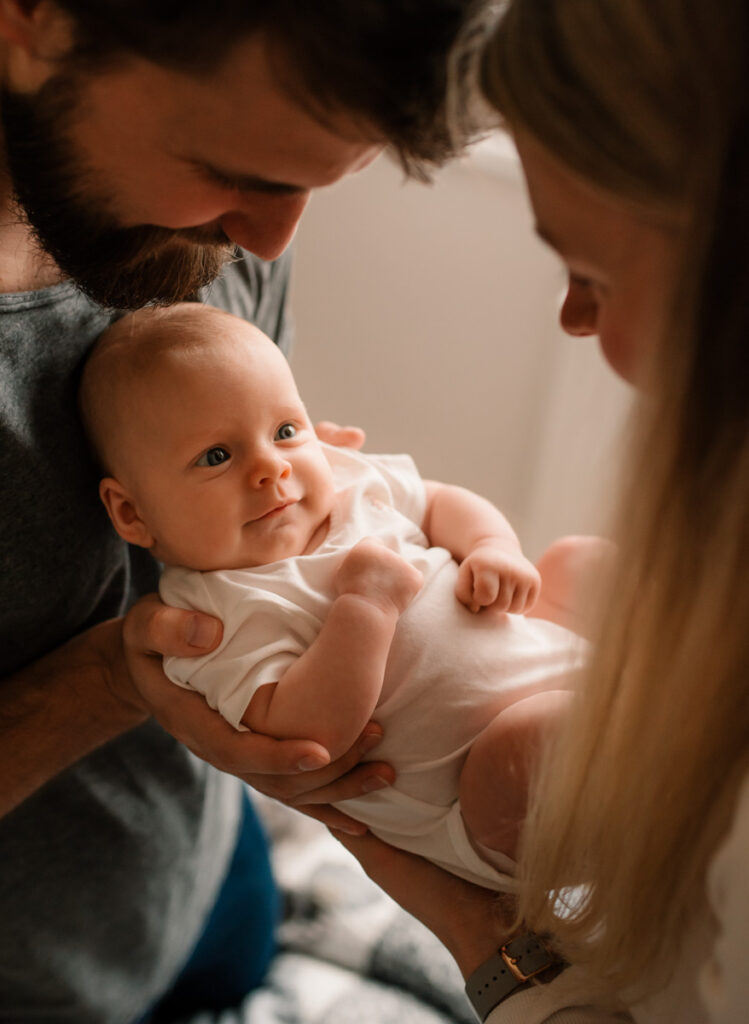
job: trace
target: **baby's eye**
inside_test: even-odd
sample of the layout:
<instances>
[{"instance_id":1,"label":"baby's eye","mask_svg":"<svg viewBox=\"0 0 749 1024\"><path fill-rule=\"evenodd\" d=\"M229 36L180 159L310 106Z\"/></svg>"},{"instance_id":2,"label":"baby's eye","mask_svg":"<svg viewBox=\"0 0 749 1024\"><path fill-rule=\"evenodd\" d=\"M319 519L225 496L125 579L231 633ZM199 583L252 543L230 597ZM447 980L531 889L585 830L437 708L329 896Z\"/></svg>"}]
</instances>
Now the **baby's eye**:
<instances>
[{"instance_id":1,"label":"baby's eye","mask_svg":"<svg viewBox=\"0 0 749 1024\"><path fill-rule=\"evenodd\" d=\"M215 446L203 453L197 461L196 465L203 467L214 467L222 464L230 459L230 453L224 448L219 446Z\"/></svg>"},{"instance_id":2,"label":"baby's eye","mask_svg":"<svg viewBox=\"0 0 749 1024\"><path fill-rule=\"evenodd\" d=\"M294 438L297 433L297 428L291 423L284 423L277 431L274 440L289 440Z\"/></svg>"}]
</instances>

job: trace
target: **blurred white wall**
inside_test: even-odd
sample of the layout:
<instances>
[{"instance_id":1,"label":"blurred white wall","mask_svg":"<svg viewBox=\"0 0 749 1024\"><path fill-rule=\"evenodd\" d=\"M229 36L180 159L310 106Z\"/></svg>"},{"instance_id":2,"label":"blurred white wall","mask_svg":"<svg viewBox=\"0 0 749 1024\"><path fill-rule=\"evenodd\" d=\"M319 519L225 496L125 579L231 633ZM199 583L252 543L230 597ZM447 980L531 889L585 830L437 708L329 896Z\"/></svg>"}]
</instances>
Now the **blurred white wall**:
<instances>
[{"instance_id":1,"label":"blurred white wall","mask_svg":"<svg viewBox=\"0 0 749 1024\"><path fill-rule=\"evenodd\" d=\"M510 518L532 558L561 533L594 531L605 521L603 507L612 490L620 430L629 395L604 364L595 341L566 338L555 324L564 277L561 266L533 235L531 218L511 144L504 139L483 143L476 153L442 171L433 187L403 182L403 174L384 157L360 174L314 196L298 232L292 304L298 327L292 364L312 419L328 418L365 427L370 451L410 451L423 475L469 486L491 498Z\"/></svg>"}]
</instances>

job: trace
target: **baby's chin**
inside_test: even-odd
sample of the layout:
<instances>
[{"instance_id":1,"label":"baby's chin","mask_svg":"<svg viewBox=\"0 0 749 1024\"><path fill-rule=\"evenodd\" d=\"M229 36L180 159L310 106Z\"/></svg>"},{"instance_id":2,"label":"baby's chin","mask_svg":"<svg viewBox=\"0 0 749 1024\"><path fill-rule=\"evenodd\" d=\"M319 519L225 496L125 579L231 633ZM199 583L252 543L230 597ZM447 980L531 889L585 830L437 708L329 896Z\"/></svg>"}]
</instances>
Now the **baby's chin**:
<instances>
[{"instance_id":1,"label":"baby's chin","mask_svg":"<svg viewBox=\"0 0 749 1024\"><path fill-rule=\"evenodd\" d=\"M312 534L307 544L301 554L306 555L315 551L324 541L330 529L330 513L325 517Z\"/></svg>"}]
</instances>

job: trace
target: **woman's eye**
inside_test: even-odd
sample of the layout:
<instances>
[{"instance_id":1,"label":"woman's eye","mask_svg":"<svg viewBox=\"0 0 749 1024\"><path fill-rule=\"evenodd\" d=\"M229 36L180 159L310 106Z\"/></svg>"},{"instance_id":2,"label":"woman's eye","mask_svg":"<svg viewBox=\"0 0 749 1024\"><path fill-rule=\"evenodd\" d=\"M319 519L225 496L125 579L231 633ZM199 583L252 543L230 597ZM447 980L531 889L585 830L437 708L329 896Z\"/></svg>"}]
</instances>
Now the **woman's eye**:
<instances>
[{"instance_id":1,"label":"woman's eye","mask_svg":"<svg viewBox=\"0 0 749 1024\"><path fill-rule=\"evenodd\" d=\"M277 430L274 440L289 440L294 438L297 433L297 428L291 423L285 423Z\"/></svg>"},{"instance_id":2,"label":"woman's eye","mask_svg":"<svg viewBox=\"0 0 749 1024\"><path fill-rule=\"evenodd\" d=\"M591 279L575 273L569 272L568 275L569 284L582 288L589 288L593 286L593 282Z\"/></svg>"},{"instance_id":3,"label":"woman's eye","mask_svg":"<svg viewBox=\"0 0 749 1024\"><path fill-rule=\"evenodd\" d=\"M230 453L223 447L217 446L207 450L198 460L196 464L203 467L214 467L222 464L230 459Z\"/></svg>"}]
</instances>

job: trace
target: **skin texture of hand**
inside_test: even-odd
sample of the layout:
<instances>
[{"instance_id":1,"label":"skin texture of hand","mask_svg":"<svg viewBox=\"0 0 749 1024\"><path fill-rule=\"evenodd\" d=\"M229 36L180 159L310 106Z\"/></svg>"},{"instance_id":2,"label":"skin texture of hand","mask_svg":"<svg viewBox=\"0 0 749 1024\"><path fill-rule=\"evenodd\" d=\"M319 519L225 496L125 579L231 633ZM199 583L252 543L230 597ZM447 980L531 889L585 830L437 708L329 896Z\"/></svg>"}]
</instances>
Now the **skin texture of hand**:
<instances>
[{"instance_id":1,"label":"skin texture of hand","mask_svg":"<svg viewBox=\"0 0 749 1024\"><path fill-rule=\"evenodd\" d=\"M324 821L328 825L361 834L365 828L327 804L331 800L343 800L391 783L395 775L390 767L376 762L357 764L381 739L381 729L371 722L348 752L332 763L325 749L309 739L277 740L259 734L237 732L197 694L177 688L162 672L162 656L191 656L208 652L221 640L221 625L209 617L169 607L155 595L149 595L133 606L122 624L122 659L113 659L110 684L122 701L144 710L196 755L224 771L238 776L256 789Z\"/></svg>"},{"instance_id":2,"label":"skin texture of hand","mask_svg":"<svg viewBox=\"0 0 749 1024\"><path fill-rule=\"evenodd\" d=\"M486 541L476 546L460 564L455 596L473 613L489 607L498 612L524 614L532 608L540 594L541 577L537 569L519 550L511 549L492 541Z\"/></svg>"},{"instance_id":3,"label":"skin texture of hand","mask_svg":"<svg viewBox=\"0 0 749 1024\"><path fill-rule=\"evenodd\" d=\"M409 913L418 919L435 934L451 953L466 978L513 935L515 902L513 897L476 886L446 872L420 857L404 852L386 844L369 834L354 837L333 831L334 835L360 862L368 875Z\"/></svg>"}]
</instances>

